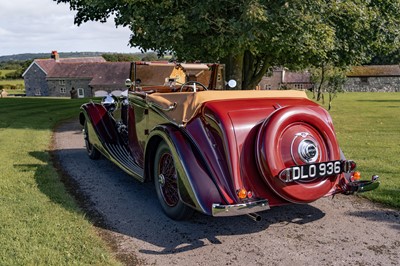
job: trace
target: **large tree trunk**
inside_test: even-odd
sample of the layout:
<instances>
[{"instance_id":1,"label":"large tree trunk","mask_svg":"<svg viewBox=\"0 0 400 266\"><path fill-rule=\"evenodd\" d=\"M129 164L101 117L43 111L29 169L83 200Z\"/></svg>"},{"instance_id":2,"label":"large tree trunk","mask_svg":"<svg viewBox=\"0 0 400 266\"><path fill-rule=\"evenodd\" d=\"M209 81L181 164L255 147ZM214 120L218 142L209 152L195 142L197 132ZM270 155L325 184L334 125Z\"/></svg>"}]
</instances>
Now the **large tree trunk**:
<instances>
[{"instance_id":1,"label":"large tree trunk","mask_svg":"<svg viewBox=\"0 0 400 266\"><path fill-rule=\"evenodd\" d=\"M269 67L270 67L268 63L268 58L267 56L261 57L262 56L256 57L249 51L245 51L243 63L243 89L251 90L256 89L262 78L266 73Z\"/></svg>"},{"instance_id":2,"label":"large tree trunk","mask_svg":"<svg viewBox=\"0 0 400 266\"><path fill-rule=\"evenodd\" d=\"M231 55L223 59L222 61L225 65L225 81L230 81L228 80L234 79L237 83L237 87L231 89L240 90L242 89L243 75L243 61L244 53L239 53L241 54Z\"/></svg>"},{"instance_id":3,"label":"large tree trunk","mask_svg":"<svg viewBox=\"0 0 400 266\"><path fill-rule=\"evenodd\" d=\"M263 57L256 57L249 51L245 51L239 54L228 56L221 61L225 64L225 75L226 81L233 79L237 81L237 86L233 89L242 90L250 90L255 89L267 71L270 66L268 63L267 56Z\"/></svg>"}]
</instances>

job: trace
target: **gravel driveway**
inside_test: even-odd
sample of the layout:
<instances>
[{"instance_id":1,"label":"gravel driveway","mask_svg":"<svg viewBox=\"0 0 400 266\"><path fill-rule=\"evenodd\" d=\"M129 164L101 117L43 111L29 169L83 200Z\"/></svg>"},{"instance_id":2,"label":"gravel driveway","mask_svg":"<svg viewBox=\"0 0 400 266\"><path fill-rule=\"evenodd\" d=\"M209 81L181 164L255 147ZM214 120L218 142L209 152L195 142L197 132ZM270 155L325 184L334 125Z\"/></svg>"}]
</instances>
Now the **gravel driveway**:
<instances>
[{"instance_id":1,"label":"gravel driveway","mask_svg":"<svg viewBox=\"0 0 400 266\"><path fill-rule=\"evenodd\" d=\"M366 200L352 196L337 196L333 198L323 198L311 204L276 207L261 213L262 222L255 222L246 216L218 218L197 214L189 221L179 222L172 221L164 215L158 203L152 183L141 184L105 159L91 161L86 154L80 125L76 121L63 124L54 133L54 157L62 171L67 182L72 188L86 211L98 225L99 232L107 241L122 262L129 265L323 265L400 265L400 211L386 208L373 204Z\"/></svg>"}]
</instances>

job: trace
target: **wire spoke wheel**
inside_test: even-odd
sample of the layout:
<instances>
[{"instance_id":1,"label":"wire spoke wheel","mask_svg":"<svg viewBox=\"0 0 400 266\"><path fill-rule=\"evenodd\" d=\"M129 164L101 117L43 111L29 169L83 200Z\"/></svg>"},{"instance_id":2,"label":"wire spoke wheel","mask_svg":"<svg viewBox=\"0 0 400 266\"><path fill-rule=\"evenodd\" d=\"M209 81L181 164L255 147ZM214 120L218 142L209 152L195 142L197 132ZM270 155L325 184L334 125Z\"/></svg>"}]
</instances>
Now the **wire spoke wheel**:
<instances>
[{"instance_id":1,"label":"wire spoke wheel","mask_svg":"<svg viewBox=\"0 0 400 266\"><path fill-rule=\"evenodd\" d=\"M174 159L170 149L168 145L163 141L158 146L155 156L153 168L154 169L153 176L158 199L164 212L165 212L168 217L175 220L183 220L189 218L193 213L193 209L184 204L181 199L179 193L179 188L178 183L179 179L179 175L176 169Z\"/></svg>"},{"instance_id":2,"label":"wire spoke wheel","mask_svg":"<svg viewBox=\"0 0 400 266\"><path fill-rule=\"evenodd\" d=\"M179 200L176 169L175 168L172 156L169 152L162 154L160 159L158 169L159 169L158 174L160 190L163 198L166 204L171 207L176 206Z\"/></svg>"}]
</instances>

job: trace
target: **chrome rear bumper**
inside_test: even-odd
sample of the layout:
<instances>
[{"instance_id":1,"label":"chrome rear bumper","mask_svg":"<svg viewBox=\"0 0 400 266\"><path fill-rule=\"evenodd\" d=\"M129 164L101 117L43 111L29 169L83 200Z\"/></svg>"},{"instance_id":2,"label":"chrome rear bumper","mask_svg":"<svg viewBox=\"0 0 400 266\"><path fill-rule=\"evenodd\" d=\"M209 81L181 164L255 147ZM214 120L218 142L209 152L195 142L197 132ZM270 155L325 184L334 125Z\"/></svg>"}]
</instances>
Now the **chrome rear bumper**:
<instances>
[{"instance_id":1,"label":"chrome rear bumper","mask_svg":"<svg viewBox=\"0 0 400 266\"><path fill-rule=\"evenodd\" d=\"M249 214L258 212L270 209L269 205L268 200L262 199L264 200L260 200L243 203L239 204L229 205L213 204L212 207L212 215L215 216L219 217L228 216L233 216Z\"/></svg>"},{"instance_id":2,"label":"chrome rear bumper","mask_svg":"<svg viewBox=\"0 0 400 266\"><path fill-rule=\"evenodd\" d=\"M374 175L371 180L372 181L355 181L347 183L344 188L345 194L351 194L356 192L358 193L370 191L378 188L380 184L379 179L380 178L376 175Z\"/></svg>"}]
</instances>

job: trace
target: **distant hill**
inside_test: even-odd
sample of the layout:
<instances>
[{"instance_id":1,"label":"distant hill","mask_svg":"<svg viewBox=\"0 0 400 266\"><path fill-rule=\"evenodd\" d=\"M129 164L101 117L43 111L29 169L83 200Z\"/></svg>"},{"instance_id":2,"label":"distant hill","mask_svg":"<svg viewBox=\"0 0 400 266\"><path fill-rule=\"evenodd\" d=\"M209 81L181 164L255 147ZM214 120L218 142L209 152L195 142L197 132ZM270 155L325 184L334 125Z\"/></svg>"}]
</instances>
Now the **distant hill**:
<instances>
[{"instance_id":1,"label":"distant hill","mask_svg":"<svg viewBox=\"0 0 400 266\"><path fill-rule=\"evenodd\" d=\"M12 55L0 56L0 62L13 61L21 61L32 60L37 59L50 58L51 52L47 53L28 53ZM69 52L63 53L65 52L59 52L60 58L81 57L91 57L100 56L104 54L108 54L109 53L103 52Z\"/></svg>"}]
</instances>

